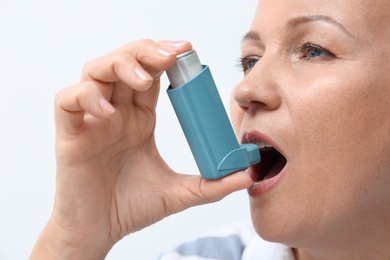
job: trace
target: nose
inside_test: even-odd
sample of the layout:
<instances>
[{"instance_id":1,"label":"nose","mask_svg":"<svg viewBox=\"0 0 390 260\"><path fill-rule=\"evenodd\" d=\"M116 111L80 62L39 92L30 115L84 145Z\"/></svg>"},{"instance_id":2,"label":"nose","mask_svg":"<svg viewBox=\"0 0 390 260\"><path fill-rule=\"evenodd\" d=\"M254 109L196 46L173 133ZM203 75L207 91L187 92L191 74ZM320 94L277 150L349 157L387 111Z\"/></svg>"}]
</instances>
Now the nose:
<instances>
[{"instance_id":1,"label":"nose","mask_svg":"<svg viewBox=\"0 0 390 260\"><path fill-rule=\"evenodd\" d=\"M235 88L233 92L232 96L240 108L246 112L253 111L260 109L267 110L276 110L281 104L281 88L284 76L282 72L282 64L276 61L273 61L271 57L264 55L251 70Z\"/></svg>"}]
</instances>

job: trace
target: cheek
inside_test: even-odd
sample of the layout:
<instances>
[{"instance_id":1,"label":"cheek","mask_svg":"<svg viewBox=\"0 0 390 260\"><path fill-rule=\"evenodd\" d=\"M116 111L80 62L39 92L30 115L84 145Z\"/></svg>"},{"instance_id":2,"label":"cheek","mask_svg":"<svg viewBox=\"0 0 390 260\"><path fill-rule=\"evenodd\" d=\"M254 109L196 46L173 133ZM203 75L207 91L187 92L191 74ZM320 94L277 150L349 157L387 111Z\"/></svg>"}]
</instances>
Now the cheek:
<instances>
[{"instance_id":1,"label":"cheek","mask_svg":"<svg viewBox=\"0 0 390 260\"><path fill-rule=\"evenodd\" d=\"M390 115L389 111L390 105L390 93L378 80L374 80L369 76L357 78L334 78L328 77L327 81L313 83L309 89L300 92L300 96L296 98L298 104L292 112L295 120L301 145L297 159L300 163L299 170L307 178L312 180L311 184L315 183L316 189L324 191L345 192L347 197L358 190L375 176L384 170L389 154L383 152L389 144Z\"/></svg>"}]
</instances>

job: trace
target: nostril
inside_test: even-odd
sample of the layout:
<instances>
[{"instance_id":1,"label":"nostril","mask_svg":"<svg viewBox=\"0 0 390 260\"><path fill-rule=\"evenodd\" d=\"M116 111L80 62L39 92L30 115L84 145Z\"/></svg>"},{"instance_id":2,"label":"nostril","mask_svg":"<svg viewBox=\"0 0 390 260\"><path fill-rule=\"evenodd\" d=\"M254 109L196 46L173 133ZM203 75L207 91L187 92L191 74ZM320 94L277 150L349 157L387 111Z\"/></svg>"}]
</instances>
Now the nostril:
<instances>
[{"instance_id":1,"label":"nostril","mask_svg":"<svg viewBox=\"0 0 390 260\"><path fill-rule=\"evenodd\" d=\"M249 108L250 107L244 106L238 105L238 106L242 111L246 112Z\"/></svg>"}]
</instances>

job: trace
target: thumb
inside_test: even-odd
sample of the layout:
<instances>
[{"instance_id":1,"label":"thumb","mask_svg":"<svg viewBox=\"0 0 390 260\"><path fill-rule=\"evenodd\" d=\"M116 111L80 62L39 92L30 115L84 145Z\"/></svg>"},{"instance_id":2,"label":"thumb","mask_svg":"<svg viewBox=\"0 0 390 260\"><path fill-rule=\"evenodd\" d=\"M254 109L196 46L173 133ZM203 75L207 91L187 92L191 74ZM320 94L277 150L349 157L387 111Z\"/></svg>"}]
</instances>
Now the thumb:
<instances>
[{"instance_id":1,"label":"thumb","mask_svg":"<svg viewBox=\"0 0 390 260\"><path fill-rule=\"evenodd\" d=\"M200 177L202 176L186 176L183 182L183 188L187 190L183 193L187 195L184 198L190 206L194 206L218 201L230 194L237 191L251 187L250 186L253 182L249 174L244 171L240 171L220 179L214 180L205 180Z\"/></svg>"}]
</instances>

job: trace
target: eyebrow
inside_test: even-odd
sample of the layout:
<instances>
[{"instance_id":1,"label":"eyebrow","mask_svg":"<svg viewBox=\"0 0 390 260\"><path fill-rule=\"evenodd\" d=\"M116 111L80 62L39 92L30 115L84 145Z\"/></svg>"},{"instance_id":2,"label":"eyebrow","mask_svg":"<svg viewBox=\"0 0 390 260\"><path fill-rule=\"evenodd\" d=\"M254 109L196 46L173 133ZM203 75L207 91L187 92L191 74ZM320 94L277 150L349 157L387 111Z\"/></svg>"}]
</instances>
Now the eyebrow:
<instances>
[{"instance_id":1,"label":"eyebrow","mask_svg":"<svg viewBox=\"0 0 390 260\"><path fill-rule=\"evenodd\" d=\"M309 15L307 16L300 16L289 20L287 24L288 27L293 28L303 24L312 22L316 22L318 21L327 23L333 25L337 27L352 38L356 37L350 32L340 23L328 16L320 15ZM260 41L261 39L260 35L256 32L252 31L250 31L244 35L242 39L242 43L246 42L247 41Z\"/></svg>"},{"instance_id":2,"label":"eyebrow","mask_svg":"<svg viewBox=\"0 0 390 260\"><path fill-rule=\"evenodd\" d=\"M247 41L260 41L261 39L259 34L253 31L250 31L244 35L242 39L242 43L246 42Z\"/></svg>"},{"instance_id":3,"label":"eyebrow","mask_svg":"<svg viewBox=\"0 0 390 260\"><path fill-rule=\"evenodd\" d=\"M332 18L328 16L322 15L309 15L307 16L302 16L294 18L288 21L287 25L290 27L296 27L302 24L313 22L317 22L318 21L327 23L333 25L337 27L352 38L356 38L355 37L350 31L348 31L346 27Z\"/></svg>"}]
</instances>

